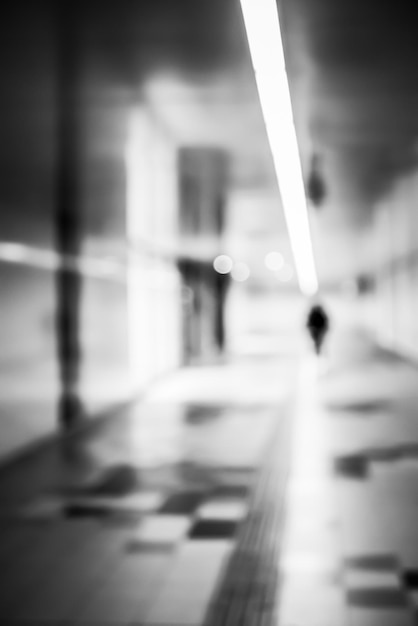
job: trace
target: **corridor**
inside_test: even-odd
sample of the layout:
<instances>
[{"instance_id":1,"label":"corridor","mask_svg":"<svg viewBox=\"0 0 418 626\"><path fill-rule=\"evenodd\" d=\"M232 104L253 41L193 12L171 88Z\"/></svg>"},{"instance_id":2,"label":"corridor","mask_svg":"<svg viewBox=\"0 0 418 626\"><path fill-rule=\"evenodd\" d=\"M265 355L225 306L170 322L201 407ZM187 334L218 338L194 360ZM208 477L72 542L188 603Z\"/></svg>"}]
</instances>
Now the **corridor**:
<instances>
[{"instance_id":1,"label":"corridor","mask_svg":"<svg viewBox=\"0 0 418 626\"><path fill-rule=\"evenodd\" d=\"M418 317L418 116L418 45L414 7L382 0L182 0L21 0L6 5L0 26L0 626L408 626L418 625Z\"/></svg>"},{"instance_id":2,"label":"corridor","mask_svg":"<svg viewBox=\"0 0 418 626\"><path fill-rule=\"evenodd\" d=\"M2 504L0 561L2 574L0 613L3 623L184 625L219 624L401 625L415 624L418 577L417 527L416 523L418 426L416 419L416 366L380 349L358 331L347 333L331 342L326 355L318 358L305 347L298 354L250 357L180 371L154 385L142 399L92 428L62 441L48 443L4 466L0 473L0 495ZM351 351L343 351L348 339Z\"/></svg>"}]
</instances>

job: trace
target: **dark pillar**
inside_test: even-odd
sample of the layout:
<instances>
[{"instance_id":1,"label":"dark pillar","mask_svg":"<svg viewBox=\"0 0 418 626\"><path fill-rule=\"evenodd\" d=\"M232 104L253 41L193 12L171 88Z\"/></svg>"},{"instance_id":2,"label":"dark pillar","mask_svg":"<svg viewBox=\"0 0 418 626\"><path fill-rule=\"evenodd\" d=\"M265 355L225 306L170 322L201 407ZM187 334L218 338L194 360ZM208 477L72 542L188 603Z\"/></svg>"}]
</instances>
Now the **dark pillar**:
<instances>
[{"instance_id":1,"label":"dark pillar","mask_svg":"<svg viewBox=\"0 0 418 626\"><path fill-rule=\"evenodd\" d=\"M222 234L224 224L225 196L227 173L227 161L225 153L219 149L203 148L184 148L180 150L179 157L180 192L180 234L190 238L208 238L216 241ZM182 259L179 264L183 285L191 289L193 296L193 306L183 315L183 345L184 351L183 360L187 363L194 359L209 358L220 353L224 346L224 305L229 276L221 276L214 270L211 258L204 260Z\"/></svg>"},{"instance_id":2,"label":"dark pillar","mask_svg":"<svg viewBox=\"0 0 418 626\"><path fill-rule=\"evenodd\" d=\"M79 326L81 287L81 277L74 262L80 252L81 238L80 193L80 141L81 137L79 79L79 50L77 14L77 1L61 0L57 4L57 157L56 184L55 219L56 247L62 261L56 273L56 294L57 298L56 319L57 346L61 387L58 411L59 426L66 432L72 430L80 423L83 413L82 405L79 396L79 380L81 353L80 349Z\"/></svg>"}]
</instances>

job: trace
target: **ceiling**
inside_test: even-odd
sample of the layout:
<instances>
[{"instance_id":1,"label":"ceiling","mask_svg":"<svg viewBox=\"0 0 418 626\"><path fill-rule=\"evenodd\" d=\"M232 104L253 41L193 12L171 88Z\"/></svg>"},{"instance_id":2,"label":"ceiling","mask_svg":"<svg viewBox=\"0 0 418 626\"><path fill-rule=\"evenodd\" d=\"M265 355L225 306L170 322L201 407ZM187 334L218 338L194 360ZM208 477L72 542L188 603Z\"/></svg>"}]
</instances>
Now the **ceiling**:
<instances>
[{"instance_id":1,"label":"ceiling","mask_svg":"<svg viewBox=\"0 0 418 626\"><path fill-rule=\"evenodd\" d=\"M316 252L320 276L332 277L370 267L370 243L373 214L381 198L387 194L398 179L417 167L418 161L417 141L418 125L417 107L418 101L418 41L416 37L413 3L366 0L335 1L331 0L280 0L280 11L288 69L294 105L295 119L303 163L307 174L312 151L322 155L322 170L328 193L323 206L313 217L313 228L317 243ZM326 267L335 263L334 270Z\"/></svg>"},{"instance_id":2,"label":"ceiling","mask_svg":"<svg viewBox=\"0 0 418 626\"><path fill-rule=\"evenodd\" d=\"M230 158L229 196L233 214L234 246L256 256L274 247L290 254L281 204L257 93L238 0L166 0L74 1L67 4L80 27L78 49L90 117L91 153L88 172L98 172L92 184L95 204L100 196L101 213L93 223L99 229L101 217L115 205L114 192L122 182L114 166L122 140L123 116L134 99L146 97L172 134L178 145L211 145L226 149ZM373 208L398 178L416 167L418 156L418 47L412 3L390 3L384 0L278 0L296 126L305 180L309 174L312 153L319 153L327 194L321 209L310 208L316 258L321 282L339 280L369 264L368 245ZM51 209L52 187L51 179L54 163L54 85L57 3L52 0L18 0L4 14L0 28L0 56L2 67L0 138L0 194L2 231L13 235L25 220L42 224L42 213Z\"/></svg>"}]
</instances>

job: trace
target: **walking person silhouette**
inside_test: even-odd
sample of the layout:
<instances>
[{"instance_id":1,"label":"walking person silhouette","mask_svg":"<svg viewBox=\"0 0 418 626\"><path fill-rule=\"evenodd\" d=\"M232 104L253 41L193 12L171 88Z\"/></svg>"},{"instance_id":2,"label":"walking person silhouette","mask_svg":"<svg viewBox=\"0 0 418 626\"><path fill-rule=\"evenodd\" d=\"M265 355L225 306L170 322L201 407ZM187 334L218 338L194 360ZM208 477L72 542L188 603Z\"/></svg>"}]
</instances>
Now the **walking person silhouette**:
<instances>
[{"instance_id":1,"label":"walking person silhouette","mask_svg":"<svg viewBox=\"0 0 418 626\"><path fill-rule=\"evenodd\" d=\"M324 308L319 304L314 304L309 312L306 323L309 332L314 345L315 352L319 355L322 349L324 339L329 329L329 318Z\"/></svg>"}]
</instances>

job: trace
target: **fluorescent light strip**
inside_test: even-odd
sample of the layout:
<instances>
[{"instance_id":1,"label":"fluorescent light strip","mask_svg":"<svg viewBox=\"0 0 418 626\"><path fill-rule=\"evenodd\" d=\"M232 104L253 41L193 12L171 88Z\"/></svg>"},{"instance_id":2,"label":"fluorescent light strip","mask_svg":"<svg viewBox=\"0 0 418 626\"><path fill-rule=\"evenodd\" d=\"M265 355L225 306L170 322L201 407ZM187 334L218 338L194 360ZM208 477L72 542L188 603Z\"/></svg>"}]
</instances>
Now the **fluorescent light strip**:
<instances>
[{"instance_id":1,"label":"fluorescent light strip","mask_svg":"<svg viewBox=\"0 0 418 626\"><path fill-rule=\"evenodd\" d=\"M125 278L125 272L124 265L116 260L83 256L63 255L52 249L42 248L16 242L0 242L0 262L12 263L19 265L24 265L50 271L55 271L61 268L66 268L72 271L77 271L84 276L107 279L118 282L124 282Z\"/></svg>"},{"instance_id":2,"label":"fluorescent light strip","mask_svg":"<svg viewBox=\"0 0 418 626\"><path fill-rule=\"evenodd\" d=\"M262 109L280 191L300 288L305 295L312 295L317 291L318 287L302 173L294 123L290 94L287 77L276 0L240 0L253 65Z\"/></svg>"}]
</instances>

